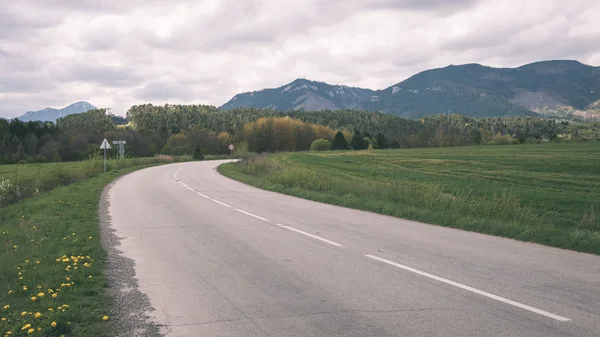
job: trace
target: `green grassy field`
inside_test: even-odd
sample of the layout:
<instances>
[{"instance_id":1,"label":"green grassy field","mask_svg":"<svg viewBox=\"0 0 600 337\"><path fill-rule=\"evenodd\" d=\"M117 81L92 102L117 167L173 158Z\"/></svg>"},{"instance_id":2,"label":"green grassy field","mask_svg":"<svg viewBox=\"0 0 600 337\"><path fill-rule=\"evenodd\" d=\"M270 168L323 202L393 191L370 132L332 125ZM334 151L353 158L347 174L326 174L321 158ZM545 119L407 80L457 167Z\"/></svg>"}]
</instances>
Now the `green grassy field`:
<instances>
[{"instance_id":1,"label":"green grassy field","mask_svg":"<svg viewBox=\"0 0 600 337\"><path fill-rule=\"evenodd\" d=\"M255 157L246 164L224 164L218 169L225 175L262 188L318 201L446 226L541 243L552 246L600 254L600 147L600 143L559 144L384 150L375 151L290 153Z\"/></svg>"}]
</instances>

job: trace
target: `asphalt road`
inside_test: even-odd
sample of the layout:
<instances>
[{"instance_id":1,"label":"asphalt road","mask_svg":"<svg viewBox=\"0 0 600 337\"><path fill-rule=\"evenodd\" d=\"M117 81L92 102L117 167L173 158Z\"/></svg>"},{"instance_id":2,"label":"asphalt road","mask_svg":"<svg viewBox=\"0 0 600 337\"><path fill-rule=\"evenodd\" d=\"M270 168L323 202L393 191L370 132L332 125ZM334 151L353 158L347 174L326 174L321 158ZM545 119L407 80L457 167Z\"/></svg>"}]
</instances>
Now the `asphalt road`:
<instances>
[{"instance_id":1,"label":"asphalt road","mask_svg":"<svg viewBox=\"0 0 600 337\"><path fill-rule=\"evenodd\" d=\"M313 202L257 189L221 176L215 169L221 161L176 164L145 169L123 177L108 191L109 213L123 256L134 261L139 291L147 296L154 310L151 314L166 336L345 336L600 336L600 257L415 222Z\"/></svg>"}]
</instances>

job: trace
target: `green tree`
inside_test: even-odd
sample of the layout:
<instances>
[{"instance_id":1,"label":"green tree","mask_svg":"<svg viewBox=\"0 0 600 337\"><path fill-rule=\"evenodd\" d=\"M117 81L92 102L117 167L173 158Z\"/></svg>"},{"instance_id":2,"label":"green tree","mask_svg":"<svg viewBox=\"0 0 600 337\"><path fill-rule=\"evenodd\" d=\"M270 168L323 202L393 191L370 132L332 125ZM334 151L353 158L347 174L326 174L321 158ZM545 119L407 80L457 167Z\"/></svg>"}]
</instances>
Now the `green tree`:
<instances>
[{"instance_id":1,"label":"green tree","mask_svg":"<svg viewBox=\"0 0 600 337\"><path fill-rule=\"evenodd\" d=\"M365 143L362 135L360 131L356 128L353 135L351 142L351 146L353 150L361 150L366 148L366 144Z\"/></svg>"},{"instance_id":2,"label":"green tree","mask_svg":"<svg viewBox=\"0 0 600 337\"><path fill-rule=\"evenodd\" d=\"M328 141L330 140L322 139L317 139L313 141L311 145L311 151L326 151L331 149L331 142Z\"/></svg>"},{"instance_id":3,"label":"green tree","mask_svg":"<svg viewBox=\"0 0 600 337\"><path fill-rule=\"evenodd\" d=\"M196 160L200 160L199 161L204 159L204 155L203 155L199 145L196 145L194 152L193 158Z\"/></svg>"},{"instance_id":4,"label":"green tree","mask_svg":"<svg viewBox=\"0 0 600 337\"><path fill-rule=\"evenodd\" d=\"M341 131L338 131L335 135L333 142L332 149L335 150L347 150L348 146L346 139L344 135Z\"/></svg>"},{"instance_id":5,"label":"green tree","mask_svg":"<svg viewBox=\"0 0 600 337\"><path fill-rule=\"evenodd\" d=\"M379 148L382 149L387 149L388 147L387 139L383 133L379 132L376 136L376 142Z\"/></svg>"}]
</instances>

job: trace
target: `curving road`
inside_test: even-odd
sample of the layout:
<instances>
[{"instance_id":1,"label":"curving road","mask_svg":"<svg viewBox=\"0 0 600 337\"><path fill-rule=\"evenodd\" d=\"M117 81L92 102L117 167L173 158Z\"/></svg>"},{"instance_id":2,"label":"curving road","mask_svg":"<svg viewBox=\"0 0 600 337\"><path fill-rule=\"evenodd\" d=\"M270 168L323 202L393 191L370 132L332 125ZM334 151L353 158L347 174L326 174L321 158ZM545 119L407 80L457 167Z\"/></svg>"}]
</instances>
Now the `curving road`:
<instances>
[{"instance_id":1,"label":"curving road","mask_svg":"<svg viewBox=\"0 0 600 337\"><path fill-rule=\"evenodd\" d=\"M600 257L441 227L313 202L257 189L221 176L215 169L222 161L175 164L145 169L121 178L108 192L111 227L121 239L118 249L135 262L135 275L141 292L147 295L153 308L152 314L166 336L345 336L600 336Z\"/></svg>"}]
</instances>

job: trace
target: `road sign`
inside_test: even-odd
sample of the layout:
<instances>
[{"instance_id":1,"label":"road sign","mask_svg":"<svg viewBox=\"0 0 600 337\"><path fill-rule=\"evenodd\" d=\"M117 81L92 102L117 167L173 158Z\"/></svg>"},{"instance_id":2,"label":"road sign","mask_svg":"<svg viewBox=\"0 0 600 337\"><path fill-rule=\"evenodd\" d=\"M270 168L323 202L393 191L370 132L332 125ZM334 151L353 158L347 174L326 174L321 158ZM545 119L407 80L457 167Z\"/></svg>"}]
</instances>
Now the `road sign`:
<instances>
[{"instance_id":1,"label":"road sign","mask_svg":"<svg viewBox=\"0 0 600 337\"><path fill-rule=\"evenodd\" d=\"M106 150L111 148L111 147L106 138L105 138L99 148L104 150L104 171L106 174Z\"/></svg>"},{"instance_id":2,"label":"road sign","mask_svg":"<svg viewBox=\"0 0 600 337\"><path fill-rule=\"evenodd\" d=\"M100 149L111 149L111 147L107 140L108 139L104 139L101 145L100 144Z\"/></svg>"},{"instance_id":3,"label":"road sign","mask_svg":"<svg viewBox=\"0 0 600 337\"><path fill-rule=\"evenodd\" d=\"M234 150L234 146L235 145L231 144L230 143L229 148L232 152Z\"/></svg>"}]
</instances>

